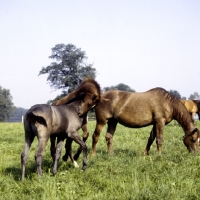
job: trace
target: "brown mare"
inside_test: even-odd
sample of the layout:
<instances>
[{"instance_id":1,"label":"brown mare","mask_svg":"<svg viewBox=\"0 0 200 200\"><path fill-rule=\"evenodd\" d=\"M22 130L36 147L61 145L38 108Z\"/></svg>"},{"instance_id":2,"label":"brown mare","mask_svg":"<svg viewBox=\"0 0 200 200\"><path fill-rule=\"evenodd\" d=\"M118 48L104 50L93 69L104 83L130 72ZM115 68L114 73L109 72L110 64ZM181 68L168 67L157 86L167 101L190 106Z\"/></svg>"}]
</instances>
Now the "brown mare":
<instances>
[{"instance_id":1,"label":"brown mare","mask_svg":"<svg viewBox=\"0 0 200 200\"><path fill-rule=\"evenodd\" d=\"M117 123L119 123L127 127L134 128L139 128L151 125L153 125L144 153L146 155L150 154L149 153L150 148L156 137L157 150L160 154L161 152L163 133L164 126L169 123L174 119L178 121L185 133L183 141L189 152L193 151L197 152L199 147L199 140L200 134L199 130L195 127L190 114L188 112L183 104L175 97L162 88L155 88L145 92L141 93L137 93L125 92L117 90L108 91L101 95L102 100L95 109L96 117L96 127L94 133L92 137L92 155L95 155L96 151L96 145L103 127L107 124L108 126L106 136L106 141L109 153L112 153L112 141L114 133L116 129ZM79 156L77 154L77 159Z\"/></svg>"},{"instance_id":2,"label":"brown mare","mask_svg":"<svg viewBox=\"0 0 200 200\"><path fill-rule=\"evenodd\" d=\"M185 106L188 111L191 115L193 120L194 120L195 113L196 114L197 114L199 118L200 121L200 101L198 100L185 100L181 99L181 101Z\"/></svg>"},{"instance_id":3,"label":"brown mare","mask_svg":"<svg viewBox=\"0 0 200 200\"><path fill-rule=\"evenodd\" d=\"M23 179L25 175L25 167L28 157L28 153L35 136L37 136L38 140L38 147L35 156L37 167L37 171L39 175L42 175L42 167L41 169L43 154L45 148L49 138L53 138L57 137L58 139L57 146L54 142L55 149L51 148L51 154L53 158L54 163L53 168L53 174L55 175L57 171L57 164L61 154L62 144L64 139L68 137L67 142L66 149L70 158L74 161L72 156L71 149L71 144L73 140L80 145L83 152L83 165L82 169L85 170L87 166L87 147L85 143L78 134L78 130L82 127L85 122L85 117L88 111L95 107L99 103L100 99L100 87L94 80L95 86L90 94L87 88L85 94L83 87L81 90L81 84L79 88L82 92L80 96L75 96L72 103L63 105L56 106L52 106L45 104L39 104L31 107L27 112L24 118L25 142L23 151L21 155L21 179Z\"/></svg>"},{"instance_id":4,"label":"brown mare","mask_svg":"<svg viewBox=\"0 0 200 200\"><path fill-rule=\"evenodd\" d=\"M155 88L145 92L141 93L137 93L125 92L116 90L108 91L102 94L102 98L109 99L109 101L100 102L95 109L96 117L96 127L92 139L92 155L96 154L96 146L101 132L106 123L108 126L106 136L106 141L109 153L113 152L112 151L112 141L114 133L116 129L117 123L119 123L127 127L134 128L139 128L151 125L153 125L144 153L145 155L149 154L150 148L155 138L156 138L157 149L160 154L161 152L163 133L164 126L169 123L174 119L178 121L185 133L183 141L189 152L193 151L198 152L200 134L199 130L195 127L191 115L187 111L184 105L175 97L162 88Z\"/></svg>"}]
</instances>

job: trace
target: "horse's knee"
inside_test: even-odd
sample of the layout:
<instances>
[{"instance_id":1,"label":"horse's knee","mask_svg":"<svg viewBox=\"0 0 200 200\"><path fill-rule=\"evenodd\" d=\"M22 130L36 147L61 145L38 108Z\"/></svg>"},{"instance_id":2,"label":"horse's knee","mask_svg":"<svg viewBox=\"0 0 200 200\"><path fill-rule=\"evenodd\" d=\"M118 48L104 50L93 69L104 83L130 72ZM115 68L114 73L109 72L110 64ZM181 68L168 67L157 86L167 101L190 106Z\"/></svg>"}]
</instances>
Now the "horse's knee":
<instances>
[{"instance_id":1,"label":"horse's knee","mask_svg":"<svg viewBox=\"0 0 200 200\"><path fill-rule=\"evenodd\" d=\"M95 132L92 136L93 143L97 143L99 138L99 135L101 134L96 134Z\"/></svg>"},{"instance_id":2,"label":"horse's knee","mask_svg":"<svg viewBox=\"0 0 200 200\"><path fill-rule=\"evenodd\" d=\"M107 144L111 143L112 141L113 135L109 133L106 133L106 136L105 136Z\"/></svg>"}]
</instances>

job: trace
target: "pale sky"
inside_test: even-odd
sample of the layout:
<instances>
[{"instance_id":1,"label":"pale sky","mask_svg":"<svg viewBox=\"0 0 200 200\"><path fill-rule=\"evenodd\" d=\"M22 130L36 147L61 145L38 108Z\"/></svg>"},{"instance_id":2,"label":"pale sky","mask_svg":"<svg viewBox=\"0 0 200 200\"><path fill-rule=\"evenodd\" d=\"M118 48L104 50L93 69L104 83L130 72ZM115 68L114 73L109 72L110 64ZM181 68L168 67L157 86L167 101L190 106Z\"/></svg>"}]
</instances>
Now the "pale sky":
<instances>
[{"instance_id":1,"label":"pale sky","mask_svg":"<svg viewBox=\"0 0 200 200\"><path fill-rule=\"evenodd\" d=\"M48 0L44 1L38 0L0 0L0 23L1 27L0 36L0 86L4 88L9 89L12 96L14 105L18 107L29 108L34 104L45 103L49 100L55 98L60 92L56 91L47 84L47 75L42 75L38 76L40 70L44 67L48 66L54 60L48 59L51 54L51 49L57 44L73 44L78 48L86 52L88 58L87 63L94 63L93 67L97 70L97 80L101 87L113 86L123 83L129 86L137 92L143 92L155 87L162 87L168 90L177 90L183 96L188 97L195 92L200 93L200 0L103 0L99 1L89 0Z\"/></svg>"}]
</instances>

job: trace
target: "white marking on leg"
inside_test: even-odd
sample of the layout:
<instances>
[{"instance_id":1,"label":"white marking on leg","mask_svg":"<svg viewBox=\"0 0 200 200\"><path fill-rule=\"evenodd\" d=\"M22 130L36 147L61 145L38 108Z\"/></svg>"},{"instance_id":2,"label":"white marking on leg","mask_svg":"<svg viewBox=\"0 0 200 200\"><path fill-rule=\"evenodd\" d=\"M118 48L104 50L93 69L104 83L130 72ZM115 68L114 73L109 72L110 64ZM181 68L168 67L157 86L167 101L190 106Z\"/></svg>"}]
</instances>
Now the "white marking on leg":
<instances>
[{"instance_id":1,"label":"white marking on leg","mask_svg":"<svg viewBox=\"0 0 200 200\"><path fill-rule=\"evenodd\" d=\"M75 160L73 163L75 167L75 168L79 168L79 166L77 162Z\"/></svg>"}]
</instances>

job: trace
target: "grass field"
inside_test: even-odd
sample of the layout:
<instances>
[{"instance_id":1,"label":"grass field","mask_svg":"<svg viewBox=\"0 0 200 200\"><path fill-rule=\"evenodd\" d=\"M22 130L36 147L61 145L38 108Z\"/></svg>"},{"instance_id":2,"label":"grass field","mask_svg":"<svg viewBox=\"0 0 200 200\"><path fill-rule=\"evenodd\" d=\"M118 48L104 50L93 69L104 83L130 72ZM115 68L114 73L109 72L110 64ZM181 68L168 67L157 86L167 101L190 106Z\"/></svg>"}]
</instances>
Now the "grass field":
<instances>
[{"instance_id":1,"label":"grass field","mask_svg":"<svg viewBox=\"0 0 200 200\"><path fill-rule=\"evenodd\" d=\"M180 126L174 126L174 122L164 127L164 135L163 150L161 155L157 155L155 142L153 143L149 156L143 156L143 152L148 138L151 127L136 129L131 129L118 125L113 141L114 155L108 155L105 140L106 126L102 132L97 147L97 153L96 157L90 157L91 147L91 136L94 130L95 124L94 120L88 123L90 135L87 144L89 152L88 159L88 167L85 172L81 172L81 168L74 168L70 161L64 162L60 159L59 164L58 172L55 177L51 175L52 162L49 149L49 142L46 149L43 161L43 175L40 179L36 173L36 167L34 157L37 144L37 137L34 141L29 154L29 158L26 167L26 177L24 181L20 181L21 166L20 165L20 155L22 151L24 143L24 133L22 123L0 123L0 199L8 200L13 200L17 199L22 200L26 199L39 200L68 200L83 199L91 200L95 199L100 200L113 200L150 199L154 200L161 199L181 199L185 200L200 199L200 178L199 174L200 158L199 154L189 154L182 141L183 132ZM82 154L78 161L80 167L82 167ZM77 145L73 142L73 150L76 151ZM195 122L198 128L200 128L200 122Z\"/></svg>"}]
</instances>

